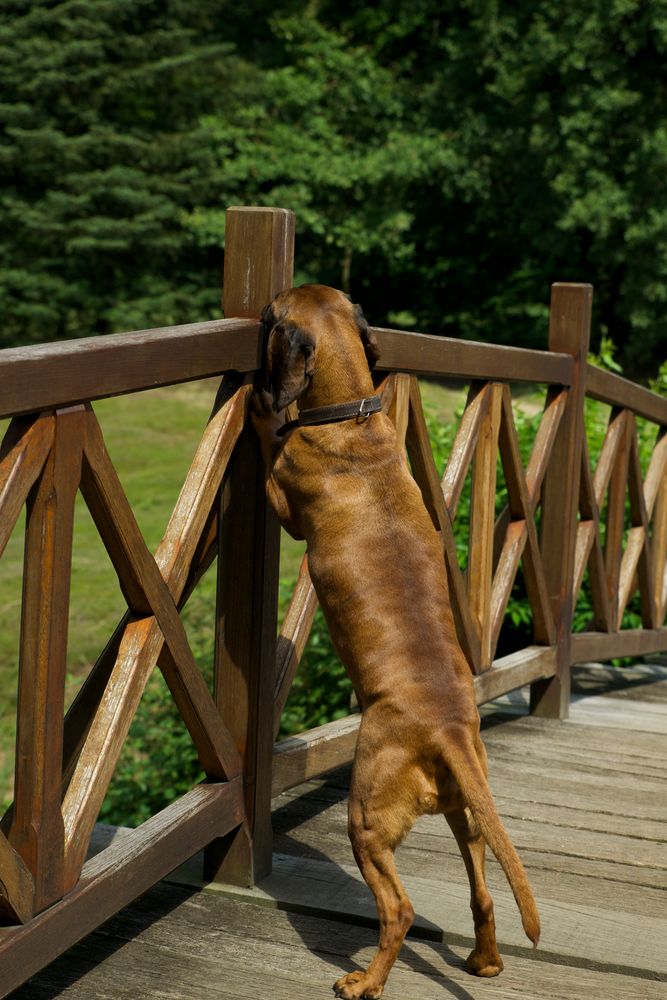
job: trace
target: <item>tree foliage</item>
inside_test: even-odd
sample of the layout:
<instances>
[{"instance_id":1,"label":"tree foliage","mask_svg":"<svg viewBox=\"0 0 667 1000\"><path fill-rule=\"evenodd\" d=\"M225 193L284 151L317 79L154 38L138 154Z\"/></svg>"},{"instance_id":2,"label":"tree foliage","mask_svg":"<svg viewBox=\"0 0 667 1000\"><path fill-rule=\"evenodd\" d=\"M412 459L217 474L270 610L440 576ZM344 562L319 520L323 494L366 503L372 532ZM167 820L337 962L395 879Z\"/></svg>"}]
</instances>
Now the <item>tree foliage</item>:
<instances>
[{"instance_id":1,"label":"tree foliage","mask_svg":"<svg viewBox=\"0 0 667 1000\"><path fill-rule=\"evenodd\" d=\"M376 323L408 324L430 332L544 347L549 284L554 280L592 281L596 289L596 336L612 337L630 374L653 375L667 344L667 128L664 122L667 0L597 0L587 5L561 0L501 4L496 0L378 0L289 0L270 6L263 0L248 7L206 0L64 0L6 0L0 33L2 225L0 294L5 344L206 317L216 310L225 208L233 202L291 207L298 216L298 278L321 280L348 288Z\"/></svg>"}]
</instances>

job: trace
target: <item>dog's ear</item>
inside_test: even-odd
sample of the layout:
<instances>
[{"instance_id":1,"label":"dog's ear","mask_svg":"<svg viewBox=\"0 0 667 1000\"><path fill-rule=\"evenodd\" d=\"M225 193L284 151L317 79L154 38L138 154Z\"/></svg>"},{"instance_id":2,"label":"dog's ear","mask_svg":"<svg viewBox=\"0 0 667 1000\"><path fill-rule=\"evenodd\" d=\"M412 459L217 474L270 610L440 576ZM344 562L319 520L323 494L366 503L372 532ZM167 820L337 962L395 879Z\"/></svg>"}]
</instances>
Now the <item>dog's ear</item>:
<instances>
[{"instance_id":1,"label":"dog's ear","mask_svg":"<svg viewBox=\"0 0 667 1000\"><path fill-rule=\"evenodd\" d=\"M272 328L268 339L267 352L269 377L277 411L281 410L300 396L308 387L314 371L315 340L311 333L295 324L287 322L278 322Z\"/></svg>"},{"instance_id":2,"label":"dog's ear","mask_svg":"<svg viewBox=\"0 0 667 1000\"><path fill-rule=\"evenodd\" d=\"M355 319L364 348L370 371L374 369L376 363L380 357L380 353L376 338L371 332L368 324L363 314L362 307L358 304L354 304Z\"/></svg>"}]
</instances>

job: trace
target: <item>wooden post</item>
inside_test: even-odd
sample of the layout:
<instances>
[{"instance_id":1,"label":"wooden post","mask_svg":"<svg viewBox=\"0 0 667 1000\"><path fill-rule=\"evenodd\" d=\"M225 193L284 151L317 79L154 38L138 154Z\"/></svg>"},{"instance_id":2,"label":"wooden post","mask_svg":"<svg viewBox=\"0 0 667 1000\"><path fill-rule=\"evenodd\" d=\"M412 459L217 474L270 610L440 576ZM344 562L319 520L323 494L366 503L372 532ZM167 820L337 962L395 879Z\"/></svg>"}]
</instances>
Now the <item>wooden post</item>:
<instances>
[{"instance_id":1,"label":"wooden post","mask_svg":"<svg viewBox=\"0 0 667 1000\"><path fill-rule=\"evenodd\" d=\"M273 695L275 678L279 557L279 525L266 499L263 464L257 437L248 423L232 456L222 497L219 541L215 693L216 703L243 759L247 824L216 842L207 851L205 866L208 878L247 885L253 884L271 871L272 837L270 813L273 739ZM281 209L231 208L227 216L223 302L226 317L256 317L276 294L293 283L294 215Z\"/></svg>"},{"instance_id":2,"label":"wooden post","mask_svg":"<svg viewBox=\"0 0 667 1000\"><path fill-rule=\"evenodd\" d=\"M552 285L549 334L549 350L572 355L575 361L572 385L544 481L542 498L541 547L548 595L552 606L556 631L557 655L557 671L553 678L536 682L531 687L531 713L544 717L563 718L568 716L570 695L571 639L573 611L573 591L581 467L581 455L585 431L584 410L586 367L590 336L591 311L593 288L587 284L559 284Z\"/></svg>"},{"instance_id":3,"label":"wooden post","mask_svg":"<svg viewBox=\"0 0 667 1000\"><path fill-rule=\"evenodd\" d=\"M17 723L17 746L15 776L15 796L9 842L26 864L34 879L33 913L38 913L62 897L65 890L64 873L64 827L61 806L62 781L63 728L74 504L80 481L84 409L79 406L57 411L55 442L41 476L31 490L27 503L26 530Z\"/></svg>"}]
</instances>

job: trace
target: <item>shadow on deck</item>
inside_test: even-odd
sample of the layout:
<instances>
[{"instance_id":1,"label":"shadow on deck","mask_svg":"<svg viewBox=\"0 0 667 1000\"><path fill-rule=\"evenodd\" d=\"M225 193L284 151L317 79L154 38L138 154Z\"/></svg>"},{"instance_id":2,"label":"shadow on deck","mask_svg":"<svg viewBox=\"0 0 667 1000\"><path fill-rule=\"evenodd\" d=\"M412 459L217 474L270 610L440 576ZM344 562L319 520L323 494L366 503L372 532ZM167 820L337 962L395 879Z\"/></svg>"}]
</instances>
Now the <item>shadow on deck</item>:
<instances>
[{"instance_id":1,"label":"shadow on deck","mask_svg":"<svg viewBox=\"0 0 667 1000\"><path fill-rule=\"evenodd\" d=\"M507 968L497 980L474 980L462 967L473 937L465 875L453 839L441 817L422 817L398 855L398 865L418 916L384 994L414 1000L475 1000L479 998L647 1000L664 996L667 973L667 873L665 787L667 772L667 666L645 665L618 671L595 666L575 668L571 718L566 722L531 718L521 691L482 708L491 782L499 810L528 870L541 912L544 937L536 953L522 935L517 910L498 864L489 860L489 883L494 896L500 948ZM254 890L202 885L195 858L12 994L12 1000L132 998L253 998L269 996L278 1000L311 1000L328 997L334 978L369 961L376 939L374 905L354 865L346 834L346 769L321 780L308 782L274 800L275 853L273 874ZM123 833L98 830L100 842Z\"/></svg>"}]
</instances>

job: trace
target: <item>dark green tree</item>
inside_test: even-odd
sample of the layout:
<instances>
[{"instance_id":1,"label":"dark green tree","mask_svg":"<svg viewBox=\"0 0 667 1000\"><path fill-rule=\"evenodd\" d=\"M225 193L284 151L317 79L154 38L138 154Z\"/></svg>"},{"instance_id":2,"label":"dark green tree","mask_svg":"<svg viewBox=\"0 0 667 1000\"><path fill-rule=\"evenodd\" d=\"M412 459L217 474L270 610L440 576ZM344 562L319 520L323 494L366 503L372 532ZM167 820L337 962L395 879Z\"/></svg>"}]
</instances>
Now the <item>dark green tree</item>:
<instances>
[{"instance_id":1,"label":"dark green tree","mask_svg":"<svg viewBox=\"0 0 667 1000\"><path fill-rule=\"evenodd\" d=\"M397 312L427 331L543 347L549 285L554 280L592 281L596 288L596 334L612 337L628 370L647 375L666 353L667 241L667 194L664 61L667 42L667 0L626 0L582 6L570 0L508 5L489 1L382 0L373 5L357 0L305 4L299 17L276 17L268 26L274 41L256 52L254 65L265 70L246 91L246 102L236 101L206 121L222 200L283 204L299 213L299 258L305 276L349 285L376 322L395 319ZM203 205L190 218L201 243L221 238L222 214Z\"/></svg>"},{"instance_id":2,"label":"dark green tree","mask_svg":"<svg viewBox=\"0 0 667 1000\"><path fill-rule=\"evenodd\" d=\"M207 197L209 151L201 142L200 117L224 91L235 64L231 45L222 41L221 4L206 0L191 4L181 0L4 0L0 30L0 231L0 308L3 345L196 319L216 307L216 285L204 290L213 268L210 254L191 241L183 218Z\"/></svg>"}]
</instances>

